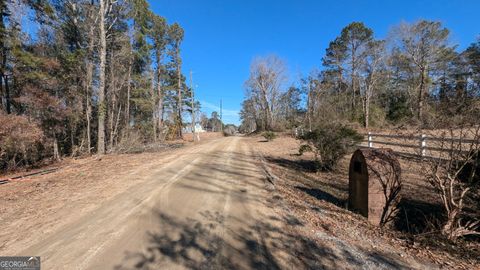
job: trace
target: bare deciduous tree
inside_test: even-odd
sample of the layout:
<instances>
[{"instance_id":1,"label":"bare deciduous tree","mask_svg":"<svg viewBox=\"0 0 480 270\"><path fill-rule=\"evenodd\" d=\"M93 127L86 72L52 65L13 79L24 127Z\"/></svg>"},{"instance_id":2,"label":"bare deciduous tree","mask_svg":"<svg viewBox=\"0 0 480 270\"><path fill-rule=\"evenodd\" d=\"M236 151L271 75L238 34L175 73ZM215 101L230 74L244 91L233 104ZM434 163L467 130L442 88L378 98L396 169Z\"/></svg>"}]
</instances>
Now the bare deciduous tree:
<instances>
[{"instance_id":1,"label":"bare deciduous tree","mask_svg":"<svg viewBox=\"0 0 480 270\"><path fill-rule=\"evenodd\" d=\"M367 47L365 54L364 62L362 63L360 75L359 76L360 94L362 98L362 106L364 117L364 127L369 129L370 104L375 90L378 86L379 82L384 76L384 66L385 50L383 41L370 41Z\"/></svg>"},{"instance_id":2,"label":"bare deciduous tree","mask_svg":"<svg viewBox=\"0 0 480 270\"><path fill-rule=\"evenodd\" d=\"M262 128L266 130L272 130L273 126L272 125L276 118L278 99L282 91L283 84L287 81L286 66L283 60L273 54L265 57L258 57L253 60L250 69L250 76L245 84L247 91L247 96L259 107L262 120L262 127L257 126L257 129Z\"/></svg>"}]
</instances>

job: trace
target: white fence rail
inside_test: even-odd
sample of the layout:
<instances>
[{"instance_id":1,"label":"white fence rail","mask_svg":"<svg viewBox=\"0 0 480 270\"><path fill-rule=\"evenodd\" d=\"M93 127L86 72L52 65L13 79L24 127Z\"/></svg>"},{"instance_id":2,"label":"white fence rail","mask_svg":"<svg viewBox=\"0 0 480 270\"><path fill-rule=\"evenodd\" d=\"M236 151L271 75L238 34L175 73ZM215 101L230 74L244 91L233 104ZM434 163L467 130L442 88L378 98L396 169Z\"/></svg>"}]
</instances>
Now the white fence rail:
<instances>
[{"instance_id":1,"label":"white fence rail","mask_svg":"<svg viewBox=\"0 0 480 270\"><path fill-rule=\"evenodd\" d=\"M397 153L412 156L434 158L440 157L442 152L460 151L468 154L469 150L467 144L479 144L478 140L459 138L450 138L429 136L425 134L417 135L401 135L370 133L370 132L365 134L366 140L362 141L367 145L359 145L365 147L372 148L389 147ZM451 147L455 145L457 147Z\"/></svg>"},{"instance_id":2,"label":"white fence rail","mask_svg":"<svg viewBox=\"0 0 480 270\"><path fill-rule=\"evenodd\" d=\"M367 134L362 134L365 138L359 147L376 148L380 148L387 147L392 149L396 153L408 157L423 158L444 159L448 153L465 154L471 154L480 148L480 141L463 137L467 137L465 133L456 138L442 136L438 135L418 134L385 134L368 132ZM302 128L292 129L292 136L298 138L302 136L308 131ZM477 137L473 132L470 137Z\"/></svg>"}]
</instances>

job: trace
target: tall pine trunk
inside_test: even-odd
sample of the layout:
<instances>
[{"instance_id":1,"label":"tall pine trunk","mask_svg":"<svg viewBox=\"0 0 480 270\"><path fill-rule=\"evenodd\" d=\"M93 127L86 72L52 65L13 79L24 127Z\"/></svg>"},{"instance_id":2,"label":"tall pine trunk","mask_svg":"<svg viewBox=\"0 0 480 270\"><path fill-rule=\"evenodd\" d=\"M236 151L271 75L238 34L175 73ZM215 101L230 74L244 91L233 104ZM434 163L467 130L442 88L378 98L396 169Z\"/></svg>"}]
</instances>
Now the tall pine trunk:
<instances>
[{"instance_id":1,"label":"tall pine trunk","mask_svg":"<svg viewBox=\"0 0 480 270\"><path fill-rule=\"evenodd\" d=\"M157 54L156 58L157 64L156 70L157 82L156 88L158 100L157 103L157 118L158 124L157 122L158 130L158 136L160 137L163 131L163 107L164 97L163 95L161 83L162 83L161 76L161 51L157 50L156 54Z\"/></svg>"},{"instance_id":2,"label":"tall pine trunk","mask_svg":"<svg viewBox=\"0 0 480 270\"><path fill-rule=\"evenodd\" d=\"M191 90L190 88L191 94L191 130L194 143L195 142L197 141L195 129L195 103L194 90L192 74L192 71L190 71L190 80Z\"/></svg>"},{"instance_id":3,"label":"tall pine trunk","mask_svg":"<svg viewBox=\"0 0 480 270\"><path fill-rule=\"evenodd\" d=\"M0 94L3 94L5 91L5 107L7 114L11 114L10 91L8 81L8 77L6 73L7 65L7 50L5 42L6 38L6 31L4 21L4 15L7 14L7 5L6 1L0 0L0 54L1 58L0 65ZM3 89L3 85L5 88ZM3 84L2 82L3 79Z\"/></svg>"},{"instance_id":4,"label":"tall pine trunk","mask_svg":"<svg viewBox=\"0 0 480 270\"><path fill-rule=\"evenodd\" d=\"M180 59L179 50L179 45L176 46L177 49L176 54L177 74L177 85L178 89L177 96L177 111L178 109L177 116L177 137L178 139L182 138L182 125L183 127L182 118L182 98L181 77Z\"/></svg>"},{"instance_id":5,"label":"tall pine trunk","mask_svg":"<svg viewBox=\"0 0 480 270\"><path fill-rule=\"evenodd\" d=\"M131 87L131 82L132 65L132 61L130 57L129 62L129 64L127 78L127 96L125 112L125 128L128 129L130 122L130 105Z\"/></svg>"},{"instance_id":6,"label":"tall pine trunk","mask_svg":"<svg viewBox=\"0 0 480 270\"><path fill-rule=\"evenodd\" d=\"M153 141L156 142L157 140L157 130L156 103L155 85L154 74L154 70L152 69L151 68L149 72L150 74L150 78L151 82L150 89L151 102L152 112L152 119L153 137Z\"/></svg>"},{"instance_id":7,"label":"tall pine trunk","mask_svg":"<svg viewBox=\"0 0 480 270\"><path fill-rule=\"evenodd\" d=\"M5 91L6 109L7 114L11 114L11 103L10 90L9 86L8 77L5 73L4 75L3 78L4 79Z\"/></svg>"},{"instance_id":8,"label":"tall pine trunk","mask_svg":"<svg viewBox=\"0 0 480 270\"><path fill-rule=\"evenodd\" d=\"M93 57L94 35L94 24L90 25L89 36L87 57L86 72L85 94L86 102L86 114L85 114L87 126L86 137L87 135L87 146L88 152L90 155L92 146L91 143L91 115L92 111L91 98L92 94L93 72Z\"/></svg>"},{"instance_id":9,"label":"tall pine trunk","mask_svg":"<svg viewBox=\"0 0 480 270\"><path fill-rule=\"evenodd\" d=\"M0 110L3 110L3 75L0 71Z\"/></svg>"},{"instance_id":10,"label":"tall pine trunk","mask_svg":"<svg viewBox=\"0 0 480 270\"><path fill-rule=\"evenodd\" d=\"M116 119L115 115L116 103L116 88L114 72L115 68L114 64L114 54L113 50L111 50L110 59L110 80L109 89L110 103L111 101L110 108L110 114L108 118L109 124L109 128L108 132L109 136L109 149L112 149L114 144L114 124Z\"/></svg>"},{"instance_id":11,"label":"tall pine trunk","mask_svg":"<svg viewBox=\"0 0 480 270\"><path fill-rule=\"evenodd\" d=\"M100 0L100 11L99 9L100 17L99 29L100 35L100 39L99 54L100 58L99 81L98 106L98 133L97 150L97 154L101 155L105 154L105 118L106 114L105 93L105 77L106 55L106 42L105 19L105 0Z\"/></svg>"}]
</instances>

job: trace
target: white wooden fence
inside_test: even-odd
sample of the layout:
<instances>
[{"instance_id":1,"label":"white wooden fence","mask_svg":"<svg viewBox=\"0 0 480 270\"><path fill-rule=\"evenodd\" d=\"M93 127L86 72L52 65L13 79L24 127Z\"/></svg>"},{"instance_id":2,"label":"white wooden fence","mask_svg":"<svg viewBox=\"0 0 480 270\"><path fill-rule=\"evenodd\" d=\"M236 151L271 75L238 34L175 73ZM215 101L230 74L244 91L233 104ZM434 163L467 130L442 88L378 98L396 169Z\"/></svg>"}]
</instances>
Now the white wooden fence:
<instances>
[{"instance_id":1,"label":"white wooden fence","mask_svg":"<svg viewBox=\"0 0 480 270\"><path fill-rule=\"evenodd\" d=\"M471 144L469 145L480 144L478 140L459 138L450 138L429 136L425 134L417 135L404 135L382 134L374 133L370 132L364 135L367 139L363 141L366 145L359 145L364 147L373 148L389 147L397 153L411 156L433 158L438 158L442 152L461 151L459 152L467 153L470 151L469 147L464 145ZM459 146L452 148L453 145Z\"/></svg>"},{"instance_id":2,"label":"white wooden fence","mask_svg":"<svg viewBox=\"0 0 480 270\"><path fill-rule=\"evenodd\" d=\"M474 152L480 148L480 141L478 140L463 138L455 138L422 134L417 135L413 134L405 135L389 134L385 134L368 132L367 134L362 134L365 138L359 147L378 148L389 147L397 154L409 157L442 159L442 157L445 158L445 153L452 152L466 154ZM296 139L304 135L307 131L302 128L292 129L292 134ZM472 137L476 137L473 133Z\"/></svg>"}]
</instances>

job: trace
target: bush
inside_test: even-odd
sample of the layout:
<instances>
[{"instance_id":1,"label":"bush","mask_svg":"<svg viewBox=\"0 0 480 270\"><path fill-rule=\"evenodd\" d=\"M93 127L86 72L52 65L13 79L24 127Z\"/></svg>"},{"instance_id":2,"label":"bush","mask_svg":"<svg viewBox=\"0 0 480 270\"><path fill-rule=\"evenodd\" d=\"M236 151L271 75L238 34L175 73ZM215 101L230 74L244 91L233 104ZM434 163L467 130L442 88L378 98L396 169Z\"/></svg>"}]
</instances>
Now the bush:
<instances>
[{"instance_id":1,"label":"bush","mask_svg":"<svg viewBox=\"0 0 480 270\"><path fill-rule=\"evenodd\" d=\"M136 153L140 153L144 152L146 144L141 131L137 129L131 129L125 130L122 136L117 144L115 145L113 149L110 149L110 152L114 153L127 154Z\"/></svg>"},{"instance_id":2,"label":"bush","mask_svg":"<svg viewBox=\"0 0 480 270\"><path fill-rule=\"evenodd\" d=\"M18 166L33 165L44 157L39 152L39 150L42 146L44 138L43 133L39 127L34 123L30 121L24 116L11 115L7 115L0 113L0 171L12 170L17 168Z\"/></svg>"},{"instance_id":3,"label":"bush","mask_svg":"<svg viewBox=\"0 0 480 270\"><path fill-rule=\"evenodd\" d=\"M303 144L305 145L301 145L299 149L299 155L302 155L307 152L312 152L312 149L310 145L309 145Z\"/></svg>"},{"instance_id":4,"label":"bush","mask_svg":"<svg viewBox=\"0 0 480 270\"><path fill-rule=\"evenodd\" d=\"M307 144L310 148L302 145L300 148L300 152L302 153L310 149L314 152L318 170L333 170L336 166L338 162L343 156L352 151L358 143L360 143L363 138L356 130L340 124L330 124L319 127L314 130L303 135L301 139L307 142Z\"/></svg>"},{"instance_id":5,"label":"bush","mask_svg":"<svg viewBox=\"0 0 480 270\"><path fill-rule=\"evenodd\" d=\"M271 141L276 138L276 134L274 132L270 131L267 131L262 134L262 135L267 141Z\"/></svg>"},{"instance_id":6,"label":"bush","mask_svg":"<svg viewBox=\"0 0 480 270\"><path fill-rule=\"evenodd\" d=\"M380 107L374 104L370 104L369 119L369 126L372 127L381 127L385 126L386 120L386 114L384 110ZM365 116L362 111L358 118L358 122L362 124L363 125L365 121Z\"/></svg>"},{"instance_id":7,"label":"bush","mask_svg":"<svg viewBox=\"0 0 480 270\"><path fill-rule=\"evenodd\" d=\"M452 128L436 138L442 140L441 151L437 159L426 159L423 163L422 171L426 180L429 182L437 196L440 198L445 212L446 219L441 226L440 232L450 240L455 241L460 238L467 236L480 236L480 218L478 206L478 200L479 196L478 191L480 185L479 178L477 174L480 170L480 161L479 157L480 149L480 126L472 128L469 125ZM457 138L463 143L448 143L449 138L457 132ZM470 143L466 140L472 140Z\"/></svg>"},{"instance_id":8,"label":"bush","mask_svg":"<svg viewBox=\"0 0 480 270\"><path fill-rule=\"evenodd\" d=\"M223 135L227 137L228 136L234 136L236 132L236 130L235 126L231 125L226 125L223 130Z\"/></svg>"}]
</instances>

